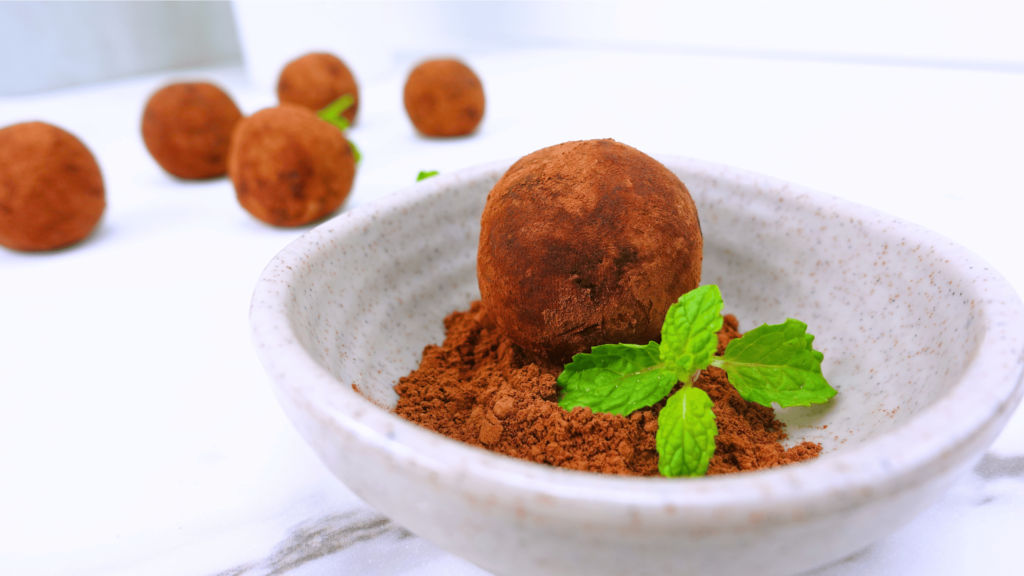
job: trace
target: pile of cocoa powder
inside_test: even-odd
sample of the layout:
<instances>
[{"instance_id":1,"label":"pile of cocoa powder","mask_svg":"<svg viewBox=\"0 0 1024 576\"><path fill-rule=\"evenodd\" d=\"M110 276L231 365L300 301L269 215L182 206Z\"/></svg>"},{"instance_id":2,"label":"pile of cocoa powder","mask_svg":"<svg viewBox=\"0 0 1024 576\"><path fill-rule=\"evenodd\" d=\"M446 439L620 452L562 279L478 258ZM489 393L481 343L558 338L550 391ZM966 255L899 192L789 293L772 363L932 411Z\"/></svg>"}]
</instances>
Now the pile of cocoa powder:
<instances>
[{"instance_id":1,"label":"pile of cocoa powder","mask_svg":"<svg viewBox=\"0 0 1024 576\"><path fill-rule=\"evenodd\" d=\"M468 311L451 313L445 320L446 337L442 346L427 345L419 368L399 381L395 388L400 397L395 412L406 419L457 440L506 455L576 470L627 475L658 476L655 442L658 415L665 401L623 416L591 412L590 408L576 408L569 412L559 407L556 379L563 367L535 360L500 333L480 302L474 302ZM708 470L709 475L763 469L817 457L822 450L819 444L804 442L786 450L779 442L788 436L770 408L743 400L729 383L723 370L712 367L702 372L695 385L706 391L714 402L717 427L716 449ZM741 336L735 316L727 315L719 335L719 355L731 339Z\"/></svg>"}]
</instances>

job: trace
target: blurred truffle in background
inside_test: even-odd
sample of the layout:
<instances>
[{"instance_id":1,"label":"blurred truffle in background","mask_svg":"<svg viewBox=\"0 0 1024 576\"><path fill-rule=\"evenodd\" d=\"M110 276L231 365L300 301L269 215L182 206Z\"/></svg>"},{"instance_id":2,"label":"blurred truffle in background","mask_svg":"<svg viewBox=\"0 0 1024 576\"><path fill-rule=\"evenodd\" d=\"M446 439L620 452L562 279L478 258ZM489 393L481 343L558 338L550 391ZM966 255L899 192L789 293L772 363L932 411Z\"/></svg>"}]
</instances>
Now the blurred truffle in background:
<instances>
[{"instance_id":1,"label":"blurred truffle in background","mask_svg":"<svg viewBox=\"0 0 1024 576\"><path fill-rule=\"evenodd\" d=\"M282 71L278 79L277 90L279 102L297 104L317 112L345 94L350 94L355 101L342 115L350 122L354 122L359 104L359 91L354 77L349 69L341 59L329 53L309 53L288 63Z\"/></svg>"},{"instance_id":2,"label":"blurred truffle in background","mask_svg":"<svg viewBox=\"0 0 1024 576\"><path fill-rule=\"evenodd\" d=\"M235 132L229 157L229 175L234 185L239 203L255 217L272 225L286 227L299 226L316 221L336 211L350 192L355 174L355 159L353 151L341 130L320 118L310 109L292 104L282 104L277 107L262 110L242 121Z\"/></svg>"},{"instance_id":3,"label":"blurred truffle in background","mask_svg":"<svg viewBox=\"0 0 1024 576\"><path fill-rule=\"evenodd\" d=\"M184 179L205 179L223 176L227 170L227 157L232 132L242 115L235 102L222 90L209 82L171 84L159 90L151 96L144 110L142 121L142 135L147 149L160 166L172 175Z\"/></svg>"},{"instance_id":4,"label":"blurred truffle in background","mask_svg":"<svg viewBox=\"0 0 1024 576\"><path fill-rule=\"evenodd\" d=\"M0 245L20 251L47 251L66 247L77 243L89 236L99 221L105 209L105 191L100 168L91 152L74 136L58 127L41 122L27 122L0 129L0 241Z\"/></svg>"},{"instance_id":5,"label":"blurred truffle in background","mask_svg":"<svg viewBox=\"0 0 1024 576\"><path fill-rule=\"evenodd\" d=\"M463 136L473 132L483 117L485 105L483 86L476 74L464 63L451 59L436 59L421 63L409 75L404 90L404 102L407 113L417 130L426 136L437 137Z\"/></svg>"}]
</instances>

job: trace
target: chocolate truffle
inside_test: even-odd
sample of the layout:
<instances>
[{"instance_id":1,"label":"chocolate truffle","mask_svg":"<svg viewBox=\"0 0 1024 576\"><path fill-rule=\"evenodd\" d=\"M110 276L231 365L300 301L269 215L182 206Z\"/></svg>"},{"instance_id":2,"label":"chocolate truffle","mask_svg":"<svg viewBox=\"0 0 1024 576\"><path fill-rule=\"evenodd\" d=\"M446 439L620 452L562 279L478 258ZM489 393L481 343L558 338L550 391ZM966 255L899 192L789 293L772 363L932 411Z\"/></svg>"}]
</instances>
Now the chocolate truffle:
<instances>
[{"instance_id":1,"label":"chocolate truffle","mask_svg":"<svg viewBox=\"0 0 1024 576\"><path fill-rule=\"evenodd\" d=\"M152 95L147 104L142 119L142 135L147 149L161 167L174 176L185 179L205 179L223 176L226 172L226 162L232 130L243 115L229 96L219 88L209 83L178 83L164 87Z\"/></svg>"},{"instance_id":2,"label":"chocolate truffle","mask_svg":"<svg viewBox=\"0 0 1024 576\"><path fill-rule=\"evenodd\" d=\"M596 345L612 343L645 343L659 339L665 313L680 295L699 286L702 261L702 235L695 205L683 183L659 162L629 146L608 139L569 142L536 151L518 160L489 192L482 218L477 264L478 281L483 303L500 330L526 351L560 364Z\"/></svg>"},{"instance_id":3,"label":"chocolate truffle","mask_svg":"<svg viewBox=\"0 0 1024 576\"><path fill-rule=\"evenodd\" d=\"M277 91L279 102L297 104L318 112L345 94L351 94L355 102L341 115L354 123L359 103L359 91L354 77L342 60L330 53L310 53L290 62L283 69L278 80Z\"/></svg>"},{"instance_id":4,"label":"chocolate truffle","mask_svg":"<svg viewBox=\"0 0 1024 576\"><path fill-rule=\"evenodd\" d=\"M276 226L300 226L320 219L338 209L348 195L354 179L355 163L353 152L341 130L317 117L316 113L307 108L291 104L283 104L277 107L262 110L240 122L234 133L228 163L228 171L241 205L254 216L263 221Z\"/></svg>"},{"instance_id":5,"label":"chocolate truffle","mask_svg":"<svg viewBox=\"0 0 1024 576\"><path fill-rule=\"evenodd\" d=\"M104 186L99 166L90 151L74 136L55 126L40 122L28 122L0 129L0 241L0 245L23 251L42 251L59 249L76 243L87 237L98 223L105 208Z\"/></svg>"},{"instance_id":6,"label":"chocolate truffle","mask_svg":"<svg viewBox=\"0 0 1024 576\"><path fill-rule=\"evenodd\" d=\"M485 99L481 82L471 69L459 61L450 59L438 59L422 63L411 72L404 89L404 102L407 113L417 130L426 136L437 137L460 136L470 134L478 125L484 115Z\"/></svg>"}]
</instances>

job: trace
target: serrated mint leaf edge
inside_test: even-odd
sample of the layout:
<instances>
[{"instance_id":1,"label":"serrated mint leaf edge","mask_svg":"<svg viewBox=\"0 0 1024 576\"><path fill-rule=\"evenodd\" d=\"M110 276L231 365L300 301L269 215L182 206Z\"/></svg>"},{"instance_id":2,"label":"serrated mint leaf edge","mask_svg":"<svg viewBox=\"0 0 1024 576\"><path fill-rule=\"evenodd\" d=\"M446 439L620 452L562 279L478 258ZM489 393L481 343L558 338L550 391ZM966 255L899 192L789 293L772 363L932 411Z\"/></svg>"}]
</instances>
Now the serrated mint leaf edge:
<instances>
[{"instance_id":1,"label":"serrated mint leaf edge","mask_svg":"<svg viewBox=\"0 0 1024 576\"><path fill-rule=\"evenodd\" d=\"M715 439L718 434L716 418L712 410L713 402L706 392L701 389L693 387L686 387L673 394L659 414L656 438L656 450L659 456L658 461L659 472L666 477L674 477L685 476L696 477L705 475L715 449ZM694 405L691 411L701 408L697 404L703 404L704 415L695 415L689 424L699 424L704 433L703 438L691 437L691 450L695 449L699 451L697 458L687 462L687 409L692 402ZM682 434L673 453L666 453L666 447L671 447L672 436L680 437L680 430ZM682 417L673 418L673 414L681 403Z\"/></svg>"},{"instance_id":2,"label":"serrated mint leaf edge","mask_svg":"<svg viewBox=\"0 0 1024 576\"><path fill-rule=\"evenodd\" d=\"M824 355L811 347L815 336L806 332L806 323L789 317L783 324L763 324L730 342L723 356L713 358L710 364L726 371L729 381L745 400L752 401L769 407L775 402L781 407L808 406L826 402L837 395L837 391L825 379L820 368ZM731 353L737 355L743 352L735 352L741 345L746 349L756 344L741 341L750 336L759 338L768 333L782 333L794 326L798 331L793 337L783 341L783 345L802 336L805 344L801 352L810 354L810 367L806 368L784 364L767 364L755 362L740 362L729 358ZM786 390L765 386L769 379L765 377L767 372L773 372L796 383L799 387ZM795 371L801 380L786 372ZM794 355L786 360L798 357Z\"/></svg>"},{"instance_id":3,"label":"serrated mint leaf edge","mask_svg":"<svg viewBox=\"0 0 1024 576\"><path fill-rule=\"evenodd\" d=\"M669 394L678 381L673 372L660 363L658 343L652 341L646 345L626 344L614 344L595 346L590 354L584 353L574 355L570 364L566 365L556 380L560 389L564 391L564 395L559 401L559 406L568 411L577 406L588 407L595 412L623 415L627 415L638 409L653 405ZM639 387L634 387L623 401L610 406L599 401L594 402L585 397L594 388L586 388L586 382L580 382L586 373L594 370L604 370L620 375L619 384L631 377L659 372L663 373L656 384L636 393ZM594 357L613 358L618 349L627 349L646 353L652 364L634 372L620 373L603 366L597 365L582 367L588 362L598 364ZM611 398L620 384L604 385L610 391L602 399Z\"/></svg>"},{"instance_id":4,"label":"serrated mint leaf edge","mask_svg":"<svg viewBox=\"0 0 1024 576\"><path fill-rule=\"evenodd\" d=\"M717 350L718 342L717 334L722 328L723 320L721 313L724 308L724 303L717 285L712 284L698 287L682 295L667 311L662 329L661 358L667 367L675 371L680 381L688 381L692 374L707 367ZM684 341L680 347L684 350L682 355L675 353L678 342L678 336L673 329L673 321L677 318L677 310L690 311L688 306L696 300L698 308L692 317L687 314L686 318L689 322ZM691 344L694 339L703 341Z\"/></svg>"},{"instance_id":5,"label":"serrated mint leaf edge","mask_svg":"<svg viewBox=\"0 0 1024 576\"><path fill-rule=\"evenodd\" d=\"M724 363L719 366L726 371L729 381L741 396L746 400L770 407L775 403L784 408L795 406L808 406L825 403L838 394L821 375L801 371L809 381L804 381L799 388L786 390L779 390L775 388L766 387L761 384L765 379L761 377L757 370L743 371L741 367ZM796 378L786 375L790 379L797 382Z\"/></svg>"}]
</instances>

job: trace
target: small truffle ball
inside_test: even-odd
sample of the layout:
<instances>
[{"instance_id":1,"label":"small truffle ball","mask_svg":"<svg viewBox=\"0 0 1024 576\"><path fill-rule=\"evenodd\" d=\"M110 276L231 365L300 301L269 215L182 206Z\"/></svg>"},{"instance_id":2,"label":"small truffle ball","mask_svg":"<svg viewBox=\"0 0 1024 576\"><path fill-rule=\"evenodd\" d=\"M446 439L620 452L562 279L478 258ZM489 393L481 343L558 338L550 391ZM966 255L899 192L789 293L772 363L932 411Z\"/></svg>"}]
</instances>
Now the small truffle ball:
<instances>
[{"instance_id":1,"label":"small truffle ball","mask_svg":"<svg viewBox=\"0 0 1024 576\"><path fill-rule=\"evenodd\" d=\"M283 104L277 107L262 110L240 122L233 135L227 168L240 204L255 217L272 225L288 227L299 226L318 220L338 209L351 189L356 171L353 152L341 130L317 117L311 109L291 104Z\"/></svg>"},{"instance_id":2,"label":"small truffle ball","mask_svg":"<svg viewBox=\"0 0 1024 576\"><path fill-rule=\"evenodd\" d=\"M227 155L233 129L242 116L238 108L229 96L219 88L209 83L178 83L164 87L151 96L146 106L142 120L142 135L147 149L161 167L174 176L185 179L208 179L225 175Z\"/></svg>"},{"instance_id":3,"label":"small truffle ball","mask_svg":"<svg viewBox=\"0 0 1024 576\"><path fill-rule=\"evenodd\" d=\"M104 186L99 166L91 153L76 137L57 127L41 122L28 122L0 129L0 241L0 245L23 251L45 251L66 247L85 239L98 223L105 208Z\"/></svg>"},{"instance_id":4,"label":"small truffle ball","mask_svg":"<svg viewBox=\"0 0 1024 576\"><path fill-rule=\"evenodd\" d=\"M317 112L345 94L352 94L355 103L341 114L351 122L354 122L359 103L359 90L353 75L343 61L330 53L310 53L288 63L282 71L278 80L277 91L279 102L297 104Z\"/></svg>"},{"instance_id":5,"label":"small truffle ball","mask_svg":"<svg viewBox=\"0 0 1024 576\"><path fill-rule=\"evenodd\" d=\"M449 59L438 59L422 63L411 72L404 89L404 102L407 113L417 130L426 136L437 137L460 136L470 134L478 125L484 115L485 101L482 84L473 71L460 61Z\"/></svg>"},{"instance_id":6,"label":"small truffle ball","mask_svg":"<svg viewBox=\"0 0 1024 576\"><path fill-rule=\"evenodd\" d=\"M590 351L591 346L612 343L645 343L659 339L665 313L680 295L697 287L700 283L703 241L695 204L683 183L659 162L627 145L608 139L569 142L536 151L518 160L489 192L482 218L477 267L481 299L500 330L522 348L550 361L564 363L577 353Z\"/></svg>"}]
</instances>

